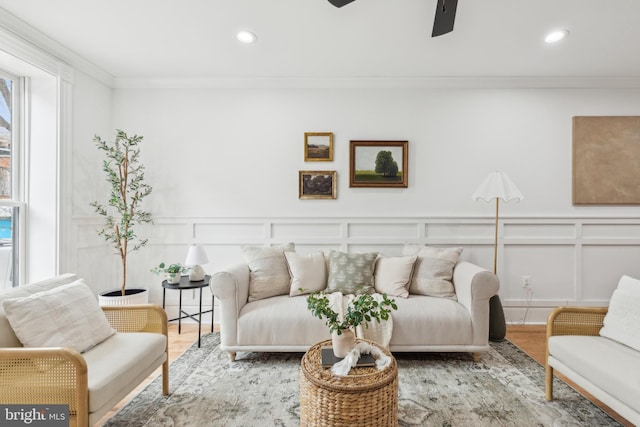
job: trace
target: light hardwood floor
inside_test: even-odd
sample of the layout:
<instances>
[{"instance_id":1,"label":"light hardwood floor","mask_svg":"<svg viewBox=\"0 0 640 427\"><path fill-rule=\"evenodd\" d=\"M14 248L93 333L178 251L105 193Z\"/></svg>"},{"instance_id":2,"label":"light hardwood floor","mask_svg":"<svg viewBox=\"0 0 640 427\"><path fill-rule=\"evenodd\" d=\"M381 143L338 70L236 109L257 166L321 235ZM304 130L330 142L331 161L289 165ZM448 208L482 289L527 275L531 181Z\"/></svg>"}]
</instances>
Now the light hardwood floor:
<instances>
[{"instance_id":1,"label":"light hardwood floor","mask_svg":"<svg viewBox=\"0 0 640 427\"><path fill-rule=\"evenodd\" d=\"M531 357L539 363L544 366L546 354L546 327L543 325L509 325L507 328L507 338ZM182 325L182 333L178 335L178 329L177 324L169 324L169 357L170 361L174 360L184 352L190 346L197 341L197 325L193 324ZM161 372L159 370L155 372L137 388L124 399L116 405L112 411L105 415L96 426L100 426L119 409L138 393L154 378ZM585 395L597 405L603 409L624 426L633 427L633 425L609 408L568 381L571 385ZM209 329L203 328L203 333Z\"/></svg>"}]
</instances>

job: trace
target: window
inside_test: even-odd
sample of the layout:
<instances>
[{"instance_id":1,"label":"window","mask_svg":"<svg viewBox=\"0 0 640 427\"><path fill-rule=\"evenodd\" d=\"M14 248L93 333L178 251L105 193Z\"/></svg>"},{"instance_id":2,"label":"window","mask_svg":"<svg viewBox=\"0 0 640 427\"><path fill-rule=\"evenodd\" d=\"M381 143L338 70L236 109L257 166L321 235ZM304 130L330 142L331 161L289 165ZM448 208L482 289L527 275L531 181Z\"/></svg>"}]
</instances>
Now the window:
<instances>
[{"instance_id":1,"label":"window","mask_svg":"<svg viewBox=\"0 0 640 427\"><path fill-rule=\"evenodd\" d=\"M5 72L0 72L0 289L19 285L19 258L20 238L19 221L21 212L24 208L19 187L19 173L21 169L19 161L20 144L18 119L20 95L20 79Z\"/></svg>"}]
</instances>

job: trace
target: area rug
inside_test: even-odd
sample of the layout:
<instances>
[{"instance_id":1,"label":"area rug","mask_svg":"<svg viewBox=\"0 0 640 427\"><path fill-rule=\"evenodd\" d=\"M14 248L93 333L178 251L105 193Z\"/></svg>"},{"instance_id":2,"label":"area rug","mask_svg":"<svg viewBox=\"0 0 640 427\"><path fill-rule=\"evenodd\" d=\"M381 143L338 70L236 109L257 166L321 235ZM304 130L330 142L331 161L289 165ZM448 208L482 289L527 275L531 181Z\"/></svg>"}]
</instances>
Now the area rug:
<instances>
[{"instance_id":1,"label":"area rug","mask_svg":"<svg viewBox=\"0 0 640 427\"><path fill-rule=\"evenodd\" d=\"M491 344L491 351L484 353L480 362L474 364L469 353L443 353L397 354L399 383L399 426L615 426L619 424L581 395L561 381L555 379L553 403L544 400L544 368L508 341ZM162 396L160 376L156 378L104 425L112 427L164 426L185 427L214 426L299 426L299 369L302 353L239 353L236 362L230 362L227 354L219 349L219 333L203 335L201 349L195 344L170 365L170 396Z\"/></svg>"}]
</instances>

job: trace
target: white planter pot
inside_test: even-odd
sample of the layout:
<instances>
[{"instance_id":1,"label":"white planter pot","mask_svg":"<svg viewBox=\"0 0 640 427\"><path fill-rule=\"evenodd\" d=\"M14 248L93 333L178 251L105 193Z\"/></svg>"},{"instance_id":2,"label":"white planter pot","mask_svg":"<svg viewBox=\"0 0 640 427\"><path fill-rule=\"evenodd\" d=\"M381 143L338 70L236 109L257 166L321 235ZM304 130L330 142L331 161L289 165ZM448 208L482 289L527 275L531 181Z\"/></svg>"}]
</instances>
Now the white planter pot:
<instances>
[{"instance_id":1,"label":"white planter pot","mask_svg":"<svg viewBox=\"0 0 640 427\"><path fill-rule=\"evenodd\" d=\"M149 293L148 289L143 289L129 288L125 290L125 295L123 296L120 289L117 289L103 292L99 294L99 306L119 306L128 305L147 304L149 300Z\"/></svg>"},{"instance_id":2,"label":"white planter pot","mask_svg":"<svg viewBox=\"0 0 640 427\"><path fill-rule=\"evenodd\" d=\"M339 358L344 358L355 346L355 336L354 332L350 329L342 330L342 332L339 336L336 332L332 332L332 344L334 355Z\"/></svg>"},{"instance_id":3,"label":"white planter pot","mask_svg":"<svg viewBox=\"0 0 640 427\"><path fill-rule=\"evenodd\" d=\"M167 282L170 284L176 284L180 283L181 279L181 273L166 273L165 277L166 277Z\"/></svg>"}]
</instances>

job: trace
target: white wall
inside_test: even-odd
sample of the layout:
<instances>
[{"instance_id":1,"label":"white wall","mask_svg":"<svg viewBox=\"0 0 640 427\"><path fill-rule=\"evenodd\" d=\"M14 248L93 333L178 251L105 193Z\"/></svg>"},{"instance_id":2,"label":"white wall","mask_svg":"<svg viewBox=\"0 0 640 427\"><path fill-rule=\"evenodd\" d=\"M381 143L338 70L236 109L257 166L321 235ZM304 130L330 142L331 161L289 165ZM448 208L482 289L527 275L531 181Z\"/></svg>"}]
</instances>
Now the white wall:
<instances>
[{"instance_id":1,"label":"white wall","mask_svg":"<svg viewBox=\"0 0 640 427\"><path fill-rule=\"evenodd\" d=\"M303 251L334 248L357 251L374 248L379 240L382 253L399 254L405 241L465 246L465 258L491 268L494 205L472 201L470 196L489 171L501 170L508 173L526 197L520 204L503 204L498 272L502 282L501 292L509 321L543 321L549 308L560 304L605 305L620 273L640 274L636 260L640 253L640 207L578 207L571 204L571 118L576 115L638 115L640 90L520 89L332 89L115 89L113 97L112 127L144 135L142 159L154 189L146 207L156 215L156 225L145 230L152 238L150 246L132 255L129 280L150 286L153 301L161 303L160 279L148 272L158 261L182 262L190 242L205 244L210 256L209 273L240 259L239 244L294 240ZM105 189L95 183L101 176L98 152L76 142L83 162L74 162L74 211L78 245L69 255L80 273L103 287L116 287L118 270L116 257L107 258L95 235L96 221L87 203L104 197ZM405 189L349 189L348 183L350 139L409 140L409 187ZM338 200L298 200L298 170L338 170ZM303 162L303 136L310 131L334 132L334 162ZM533 275L534 293L529 309L520 286L521 275ZM172 311L178 296L168 295ZM370 238L357 233L369 229Z\"/></svg>"},{"instance_id":2,"label":"white wall","mask_svg":"<svg viewBox=\"0 0 640 427\"><path fill-rule=\"evenodd\" d=\"M62 170L66 178L64 187L61 193L61 203L65 210L62 220L60 237L61 241L61 272L75 272L87 279L87 283L96 293L116 286L110 284L110 279L118 274L117 267L110 262L100 262L105 259L111 261L112 257L111 249L105 246L102 241L98 240L95 231L99 224L94 224L91 231L91 246L85 247L83 236L78 233L77 219L79 214L86 216L89 208L88 204L97 193L106 194L108 187L101 172L102 161L93 141L94 135L109 135L112 131L112 100L113 90L108 86L80 71L76 71L73 88L72 139L62 154L63 164L70 165ZM84 246L82 252L77 249Z\"/></svg>"},{"instance_id":3,"label":"white wall","mask_svg":"<svg viewBox=\"0 0 640 427\"><path fill-rule=\"evenodd\" d=\"M550 90L212 90L204 89L150 90L119 90L115 91L114 104L114 126L145 135L144 158L157 196L149 206L159 216L188 216L409 215L485 215L491 207L471 201L470 195L487 173L496 170L506 171L526 196L520 205L504 206L505 215L637 215L637 207L574 207L571 203L571 118L575 115L637 115L640 91ZM409 189L350 189L348 185L349 139L409 139ZM298 200L298 170L326 169L338 171L338 199L334 201ZM303 162L303 134L309 131L331 131L335 137L335 162L309 163Z\"/></svg>"}]
</instances>

